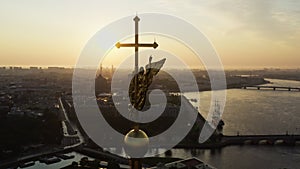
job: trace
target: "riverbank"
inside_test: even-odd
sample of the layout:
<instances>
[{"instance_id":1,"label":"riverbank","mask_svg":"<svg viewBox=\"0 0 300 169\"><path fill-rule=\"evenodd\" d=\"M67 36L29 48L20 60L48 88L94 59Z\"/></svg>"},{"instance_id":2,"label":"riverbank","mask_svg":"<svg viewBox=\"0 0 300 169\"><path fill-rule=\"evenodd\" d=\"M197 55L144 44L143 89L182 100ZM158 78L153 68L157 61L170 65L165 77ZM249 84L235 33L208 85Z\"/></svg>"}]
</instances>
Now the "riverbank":
<instances>
[{"instance_id":1,"label":"riverbank","mask_svg":"<svg viewBox=\"0 0 300 169\"><path fill-rule=\"evenodd\" d=\"M300 146L300 135L289 135L283 134L285 135L246 135L226 136L227 135L222 136L218 142L212 143L206 143L198 144L200 143L180 144L177 145L173 148L192 149L216 149L223 148L227 146L242 145L251 145L255 146L259 145L274 146Z\"/></svg>"},{"instance_id":2,"label":"riverbank","mask_svg":"<svg viewBox=\"0 0 300 169\"><path fill-rule=\"evenodd\" d=\"M70 149L55 149L38 153L25 156L15 158L10 160L2 161L0 165L0 168L4 168L13 167L11 168L17 167L30 162L35 161L39 161L40 158L45 157L54 156L60 154L70 153L71 152L75 150L72 148L68 148Z\"/></svg>"},{"instance_id":3,"label":"riverbank","mask_svg":"<svg viewBox=\"0 0 300 169\"><path fill-rule=\"evenodd\" d=\"M209 143L199 144L195 143L183 144L179 144L173 148L176 149L191 150L200 149L208 149L212 150L217 149L222 149L229 146L238 146L245 145L254 147L259 145L259 147L264 146L271 147L269 146L283 147L290 146L288 147L300 146L300 135L290 135L286 134L284 135L250 135L222 136L219 142L215 143ZM62 157L61 159L62 161L66 160L62 156L66 153L74 152L82 154L81 158L86 157L94 159L90 162L96 161L105 161L105 163L112 161L116 162L121 165L128 166L128 159L105 151L98 151L94 149L85 147L79 147L71 149L53 152L46 152L41 155L34 155L30 157L10 163L1 163L0 168L13 168L30 166L41 165L35 161L41 161L41 159L57 157ZM163 163L167 163L180 160L177 158L172 158L167 156L172 156L172 153L165 153L166 157L158 157L144 158L142 161L145 166L153 166L160 162ZM71 163L69 160L69 164L64 164L63 167L69 167L75 162L78 164L79 159L77 159ZM280 140L277 144L276 140ZM73 158L75 156L69 156Z\"/></svg>"}]
</instances>

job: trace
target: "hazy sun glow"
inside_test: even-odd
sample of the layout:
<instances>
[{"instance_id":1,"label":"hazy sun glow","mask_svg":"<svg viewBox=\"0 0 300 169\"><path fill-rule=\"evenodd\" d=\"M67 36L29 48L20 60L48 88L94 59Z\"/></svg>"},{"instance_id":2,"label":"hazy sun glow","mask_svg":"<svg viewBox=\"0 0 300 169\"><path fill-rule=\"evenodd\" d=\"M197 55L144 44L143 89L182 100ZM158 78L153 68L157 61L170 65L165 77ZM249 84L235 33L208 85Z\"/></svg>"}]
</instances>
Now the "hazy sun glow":
<instances>
[{"instance_id":1,"label":"hazy sun glow","mask_svg":"<svg viewBox=\"0 0 300 169\"><path fill-rule=\"evenodd\" d=\"M74 67L82 49L91 36L107 24L125 16L132 15L136 13L153 12L164 13L177 16L193 24L209 38L219 53L225 68L236 67L266 67L299 68L300 62L300 18L300 1L286 0L259 0L245 1L241 0L215 1L204 0L200 1L191 0L185 1L176 0L172 1L167 0L139 1L92 1L88 3L82 0L72 1L63 1L57 0L49 1L27 0L29 1L12 0L0 2L0 18L1 24L0 37L1 65L48 66L53 65ZM174 53L188 58L188 64L195 65L192 54L188 53L177 45L162 37L156 37L160 48L166 50L175 50ZM126 56L134 53L132 49L120 49L117 53L113 48L112 55L103 63L107 65L117 64L122 52ZM145 37L143 40L152 42L154 37ZM128 23L128 27L133 27L133 23Z\"/></svg>"}]
</instances>

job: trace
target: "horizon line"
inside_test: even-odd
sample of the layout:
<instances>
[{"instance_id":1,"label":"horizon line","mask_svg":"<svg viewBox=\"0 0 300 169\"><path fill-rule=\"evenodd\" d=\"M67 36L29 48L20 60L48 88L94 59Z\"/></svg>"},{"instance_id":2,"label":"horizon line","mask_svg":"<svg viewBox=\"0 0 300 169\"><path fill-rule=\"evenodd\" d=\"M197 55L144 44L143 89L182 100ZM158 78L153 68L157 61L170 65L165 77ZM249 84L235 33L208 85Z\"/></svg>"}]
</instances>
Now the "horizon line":
<instances>
[{"instance_id":1,"label":"horizon line","mask_svg":"<svg viewBox=\"0 0 300 169\"><path fill-rule=\"evenodd\" d=\"M286 70L299 70L300 68L300 67L295 67L281 66L283 67L275 66L243 66L224 66L224 70L263 70L273 69ZM66 65L0 65L0 68L4 68L10 70L8 69L15 68L20 68L25 70L28 69L32 68L35 69L43 69L43 70L51 68L57 68L72 69L76 68L74 66ZM102 68L108 69L115 68L114 65L106 66L108 65L102 65ZM192 70L205 70L205 67L191 67ZM88 66L84 67L78 68L81 69L95 69ZM175 67L170 67L166 69L179 69L181 68ZM132 69L129 67L127 68L121 68L124 69ZM98 69L101 67L99 66L100 67L96 69Z\"/></svg>"}]
</instances>

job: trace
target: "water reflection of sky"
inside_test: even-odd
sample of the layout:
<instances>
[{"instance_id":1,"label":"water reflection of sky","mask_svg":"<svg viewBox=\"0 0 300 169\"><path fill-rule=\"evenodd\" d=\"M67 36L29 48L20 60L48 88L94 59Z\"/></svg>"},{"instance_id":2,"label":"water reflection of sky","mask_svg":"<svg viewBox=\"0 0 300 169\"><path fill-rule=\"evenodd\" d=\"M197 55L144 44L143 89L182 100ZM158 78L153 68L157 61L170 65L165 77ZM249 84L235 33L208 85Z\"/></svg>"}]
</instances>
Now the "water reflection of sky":
<instances>
[{"instance_id":1,"label":"water reflection of sky","mask_svg":"<svg viewBox=\"0 0 300 169\"><path fill-rule=\"evenodd\" d=\"M231 89L227 91L227 96L225 108L222 118L225 122L224 131L225 134L235 134L238 132L241 134L285 134L287 130L290 133L296 133L300 134L300 112L299 114L300 106L300 92L294 91L282 91L246 89ZM199 107L202 115L206 117L211 103L210 96L210 92L200 92L200 101L192 103L194 106ZM274 83L270 85L300 87L300 82L296 81L267 79ZM199 98L198 92L193 92L184 94L189 98Z\"/></svg>"}]
</instances>

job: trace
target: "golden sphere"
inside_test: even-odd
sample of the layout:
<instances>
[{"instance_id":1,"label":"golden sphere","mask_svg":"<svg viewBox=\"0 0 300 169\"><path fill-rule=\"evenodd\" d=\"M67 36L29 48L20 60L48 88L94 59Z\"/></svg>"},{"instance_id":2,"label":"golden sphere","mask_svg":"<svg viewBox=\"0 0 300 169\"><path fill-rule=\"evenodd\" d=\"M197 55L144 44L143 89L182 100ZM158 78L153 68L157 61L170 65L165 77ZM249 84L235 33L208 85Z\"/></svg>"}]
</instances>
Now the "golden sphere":
<instances>
[{"instance_id":1,"label":"golden sphere","mask_svg":"<svg viewBox=\"0 0 300 169\"><path fill-rule=\"evenodd\" d=\"M147 153L148 149L149 139L147 135L143 130L139 129L131 129L126 135L124 139L125 146L125 150L126 154L134 158L135 157L139 157L143 156Z\"/></svg>"}]
</instances>

